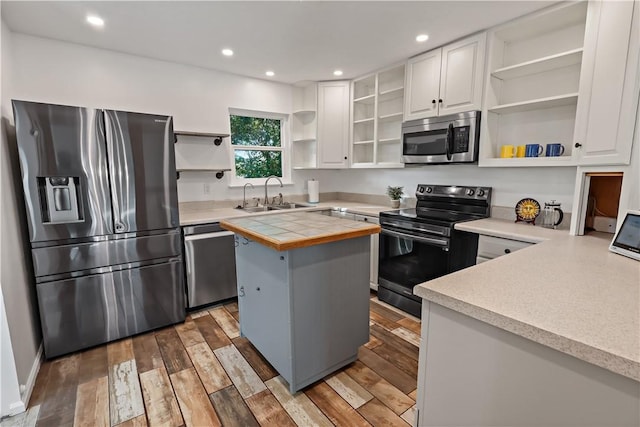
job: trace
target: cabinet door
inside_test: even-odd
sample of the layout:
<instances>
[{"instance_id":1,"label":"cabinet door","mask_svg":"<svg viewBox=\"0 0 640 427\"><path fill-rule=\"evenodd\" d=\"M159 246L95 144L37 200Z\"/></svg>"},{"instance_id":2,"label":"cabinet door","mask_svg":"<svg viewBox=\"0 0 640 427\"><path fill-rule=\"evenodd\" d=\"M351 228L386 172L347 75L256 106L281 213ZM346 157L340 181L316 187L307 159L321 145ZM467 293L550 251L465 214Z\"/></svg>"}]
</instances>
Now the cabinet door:
<instances>
[{"instance_id":1,"label":"cabinet door","mask_svg":"<svg viewBox=\"0 0 640 427\"><path fill-rule=\"evenodd\" d=\"M638 79L638 55L640 50L639 5L635 2L611 2L603 1L589 3L583 62L581 73L575 135L575 151L579 165L629 164L631 152L635 119L638 103L639 84Z\"/></svg>"},{"instance_id":2,"label":"cabinet door","mask_svg":"<svg viewBox=\"0 0 640 427\"><path fill-rule=\"evenodd\" d=\"M439 89L442 49L437 49L408 60L406 68L404 121L436 116L438 112Z\"/></svg>"},{"instance_id":3,"label":"cabinet door","mask_svg":"<svg viewBox=\"0 0 640 427\"><path fill-rule=\"evenodd\" d=\"M338 81L334 82L324 82L318 84L318 150L319 168L348 168L348 154L349 110L349 91L350 85L348 81Z\"/></svg>"},{"instance_id":4,"label":"cabinet door","mask_svg":"<svg viewBox=\"0 0 640 427\"><path fill-rule=\"evenodd\" d=\"M442 59L439 94L439 108L438 115L455 114L471 110L480 110L482 98L482 85L484 72L486 32L478 35L465 39L442 48Z\"/></svg>"}]
</instances>

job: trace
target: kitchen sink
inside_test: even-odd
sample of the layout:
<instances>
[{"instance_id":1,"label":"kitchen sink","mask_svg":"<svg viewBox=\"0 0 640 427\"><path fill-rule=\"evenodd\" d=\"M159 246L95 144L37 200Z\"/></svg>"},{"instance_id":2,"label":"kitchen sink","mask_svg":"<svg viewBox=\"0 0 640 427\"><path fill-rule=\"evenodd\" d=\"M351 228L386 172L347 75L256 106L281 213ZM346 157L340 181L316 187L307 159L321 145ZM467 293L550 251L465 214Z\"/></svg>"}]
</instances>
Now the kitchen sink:
<instances>
[{"instance_id":1,"label":"kitchen sink","mask_svg":"<svg viewBox=\"0 0 640 427\"><path fill-rule=\"evenodd\" d=\"M285 204L269 206L270 211L271 210L282 210L291 209L306 208L310 206L308 206L297 203L283 203Z\"/></svg>"},{"instance_id":2,"label":"kitchen sink","mask_svg":"<svg viewBox=\"0 0 640 427\"><path fill-rule=\"evenodd\" d=\"M244 211L250 213L264 212L278 210L285 210L310 207L301 204L291 203L285 203L280 205L260 206L240 208Z\"/></svg>"}]
</instances>

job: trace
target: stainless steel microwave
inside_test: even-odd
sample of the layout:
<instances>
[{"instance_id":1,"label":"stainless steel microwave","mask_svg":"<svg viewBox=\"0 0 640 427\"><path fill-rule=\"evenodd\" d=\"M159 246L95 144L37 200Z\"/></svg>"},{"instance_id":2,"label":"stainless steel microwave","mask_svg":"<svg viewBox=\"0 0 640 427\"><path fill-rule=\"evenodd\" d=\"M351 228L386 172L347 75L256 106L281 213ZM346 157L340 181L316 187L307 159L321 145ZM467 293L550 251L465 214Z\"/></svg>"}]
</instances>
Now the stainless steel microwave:
<instances>
[{"instance_id":1,"label":"stainless steel microwave","mask_svg":"<svg viewBox=\"0 0 640 427\"><path fill-rule=\"evenodd\" d=\"M472 111L458 114L410 121L402 123L402 159L405 164L435 164L458 163L472 163L477 161L478 155L478 145L480 126L480 111Z\"/></svg>"}]
</instances>

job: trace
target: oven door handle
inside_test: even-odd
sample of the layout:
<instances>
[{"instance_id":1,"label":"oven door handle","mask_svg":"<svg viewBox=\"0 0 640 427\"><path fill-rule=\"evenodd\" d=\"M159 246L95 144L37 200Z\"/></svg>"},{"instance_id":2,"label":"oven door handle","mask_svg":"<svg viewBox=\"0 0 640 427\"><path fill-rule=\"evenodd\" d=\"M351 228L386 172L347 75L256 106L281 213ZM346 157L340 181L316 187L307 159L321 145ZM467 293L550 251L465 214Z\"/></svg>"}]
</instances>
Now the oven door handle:
<instances>
[{"instance_id":1,"label":"oven door handle","mask_svg":"<svg viewBox=\"0 0 640 427\"><path fill-rule=\"evenodd\" d=\"M442 239L419 236L388 230L383 228L380 233L383 234L395 237L412 240L419 242L431 244L438 246L444 247L448 247L448 239Z\"/></svg>"}]
</instances>

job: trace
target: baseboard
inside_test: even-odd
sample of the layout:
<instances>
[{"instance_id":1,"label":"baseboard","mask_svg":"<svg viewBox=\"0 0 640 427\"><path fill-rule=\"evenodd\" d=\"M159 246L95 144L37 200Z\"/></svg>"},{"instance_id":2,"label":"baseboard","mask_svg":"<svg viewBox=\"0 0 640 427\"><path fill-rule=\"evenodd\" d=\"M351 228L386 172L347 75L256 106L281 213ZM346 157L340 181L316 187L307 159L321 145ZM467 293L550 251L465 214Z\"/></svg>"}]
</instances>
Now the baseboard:
<instances>
[{"instance_id":1,"label":"baseboard","mask_svg":"<svg viewBox=\"0 0 640 427\"><path fill-rule=\"evenodd\" d=\"M42 363L43 349L43 343L41 343L37 353L25 385L25 390L21 393L24 410L28 407L29 400L33 391L35 384L36 379L40 369Z\"/></svg>"},{"instance_id":2,"label":"baseboard","mask_svg":"<svg viewBox=\"0 0 640 427\"><path fill-rule=\"evenodd\" d=\"M26 411L26 406L23 401L18 401L9 405L9 412L5 415L8 416L14 416L22 413Z\"/></svg>"}]
</instances>

